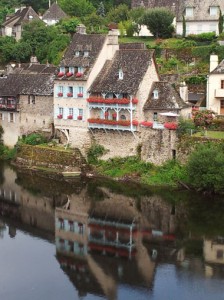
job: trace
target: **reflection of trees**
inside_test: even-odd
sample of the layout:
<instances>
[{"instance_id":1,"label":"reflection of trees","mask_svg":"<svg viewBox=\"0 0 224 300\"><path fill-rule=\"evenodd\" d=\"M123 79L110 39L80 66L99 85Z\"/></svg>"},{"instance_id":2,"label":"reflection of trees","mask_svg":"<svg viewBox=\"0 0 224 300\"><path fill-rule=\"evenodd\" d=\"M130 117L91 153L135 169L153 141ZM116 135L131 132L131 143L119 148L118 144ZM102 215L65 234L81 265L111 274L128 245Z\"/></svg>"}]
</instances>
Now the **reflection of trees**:
<instances>
[{"instance_id":1,"label":"reflection of trees","mask_svg":"<svg viewBox=\"0 0 224 300\"><path fill-rule=\"evenodd\" d=\"M6 226L0 219L0 238L3 238L4 236L4 231L6 231Z\"/></svg>"},{"instance_id":2,"label":"reflection of trees","mask_svg":"<svg viewBox=\"0 0 224 300\"><path fill-rule=\"evenodd\" d=\"M0 162L0 184L2 185L3 184L5 180L4 175L4 162Z\"/></svg>"}]
</instances>

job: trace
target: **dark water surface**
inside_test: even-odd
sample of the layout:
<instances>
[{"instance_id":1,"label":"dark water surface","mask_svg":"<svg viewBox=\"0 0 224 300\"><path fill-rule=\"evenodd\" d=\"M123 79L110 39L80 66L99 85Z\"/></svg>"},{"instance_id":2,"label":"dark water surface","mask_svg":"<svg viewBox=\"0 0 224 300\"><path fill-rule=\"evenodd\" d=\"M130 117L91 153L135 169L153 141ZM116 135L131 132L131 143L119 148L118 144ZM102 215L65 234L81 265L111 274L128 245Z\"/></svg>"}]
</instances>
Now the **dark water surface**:
<instances>
[{"instance_id":1,"label":"dark water surface","mask_svg":"<svg viewBox=\"0 0 224 300\"><path fill-rule=\"evenodd\" d=\"M224 198L207 198L184 191L176 191L149 188L125 182L121 183L100 179L79 179L47 178L44 174L18 171L7 165L0 165L0 300L7 300L69 300L80 299L93 300L97 299L122 300L126 299L135 300L180 300L224 300Z\"/></svg>"}]
</instances>

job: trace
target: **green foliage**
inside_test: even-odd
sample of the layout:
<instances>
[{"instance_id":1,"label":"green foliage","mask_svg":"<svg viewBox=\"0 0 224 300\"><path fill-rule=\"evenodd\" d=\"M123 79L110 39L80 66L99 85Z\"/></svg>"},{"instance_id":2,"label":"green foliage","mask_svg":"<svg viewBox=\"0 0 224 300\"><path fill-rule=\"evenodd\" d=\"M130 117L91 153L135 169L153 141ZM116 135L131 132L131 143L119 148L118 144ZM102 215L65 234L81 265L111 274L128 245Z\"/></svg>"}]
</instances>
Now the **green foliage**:
<instances>
[{"instance_id":1,"label":"green foliage","mask_svg":"<svg viewBox=\"0 0 224 300\"><path fill-rule=\"evenodd\" d=\"M164 8L156 8L152 9L147 9L141 19L141 23L147 26L147 27L153 35L157 38L164 38L171 37L174 30L172 24L174 16L170 11Z\"/></svg>"},{"instance_id":2,"label":"green foliage","mask_svg":"<svg viewBox=\"0 0 224 300\"><path fill-rule=\"evenodd\" d=\"M145 8L143 7L140 7L132 9L129 11L129 18L135 22L138 23L140 23L141 18L143 15L145 11Z\"/></svg>"},{"instance_id":3,"label":"green foliage","mask_svg":"<svg viewBox=\"0 0 224 300\"><path fill-rule=\"evenodd\" d=\"M101 156L105 153L105 148L101 145L94 143L89 149L87 152L87 159L89 164L96 164Z\"/></svg>"},{"instance_id":4,"label":"green foliage","mask_svg":"<svg viewBox=\"0 0 224 300\"><path fill-rule=\"evenodd\" d=\"M185 38L186 34L186 20L184 14L182 18L183 20L182 19L183 23L183 30L182 37Z\"/></svg>"},{"instance_id":5,"label":"green foliage","mask_svg":"<svg viewBox=\"0 0 224 300\"><path fill-rule=\"evenodd\" d=\"M59 34L56 39L53 40L49 45L47 51L48 51L47 55L47 59L49 63L51 63L55 65L58 65L60 62L62 58L64 51L69 44L70 40L68 35L60 34Z\"/></svg>"},{"instance_id":6,"label":"green foliage","mask_svg":"<svg viewBox=\"0 0 224 300\"><path fill-rule=\"evenodd\" d=\"M219 31L219 36L223 31L223 23L224 21L221 9L219 9L219 21L218 25Z\"/></svg>"},{"instance_id":7,"label":"green foliage","mask_svg":"<svg viewBox=\"0 0 224 300\"><path fill-rule=\"evenodd\" d=\"M219 192L224 191L224 144L219 145L212 143L207 143L205 144L199 145L196 149L190 156L186 167L188 176L188 180L193 187L197 188L211 192Z\"/></svg>"},{"instance_id":8,"label":"green foliage","mask_svg":"<svg viewBox=\"0 0 224 300\"><path fill-rule=\"evenodd\" d=\"M207 80L205 75L199 75L195 76L191 76L186 78L185 81L188 84L206 84Z\"/></svg>"},{"instance_id":9,"label":"green foliage","mask_svg":"<svg viewBox=\"0 0 224 300\"><path fill-rule=\"evenodd\" d=\"M0 159L3 160L11 160L15 158L16 156L16 152L17 154L16 148L10 148L6 146L5 146L2 144L0 144Z\"/></svg>"},{"instance_id":10,"label":"green foliage","mask_svg":"<svg viewBox=\"0 0 224 300\"><path fill-rule=\"evenodd\" d=\"M111 9L108 13L106 17L107 17L108 22L113 22L117 23L128 20L128 16L129 12L128 6L124 4L120 4L120 5Z\"/></svg>"},{"instance_id":11,"label":"green foliage","mask_svg":"<svg viewBox=\"0 0 224 300\"><path fill-rule=\"evenodd\" d=\"M13 55L12 55L14 47L15 47L16 42L14 38L6 36L7 37L0 37L0 60L2 63L6 63L13 59Z\"/></svg>"},{"instance_id":12,"label":"green foliage","mask_svg":"<svg viewBox=\"0 0 224 300\"><path fill-rule=\"evenodd\" d=\"M96 10L92 3L90 1L86 0L60 0L59 3L59 4L61 7L68 15L78 17L83 17L88 15L92 13Z\"/></svg>"},{"instance_id":13,"label":"green foliage","mask_svg":"<svg viewBox=\"0 0 224 300\"><path fill-rule=\"evenodd\" d=\"M219 34L218 39L219 40L224 40L224 32L223 32Z\"/></svg>"},{"instance_id":14,"label":"green foliage","mask_svg":"<svg viewBox=\"0 0 224 300\"><path fill-rule=\"evenodd\" d=\"M193 121L191 120L193 119L185 119L181 117L180 116L178 123L177 134L180 136L187 134L190 134L192 130L195 130L195 125Z\"/></svg>"},{"instance_id":15,"label":"green foliage","mask_svg":"<svg viewBox=\"0 0 224 300\"><path fill-rule=\"evenodd\" d=\"M24 144L33 145L37 145L46 143L46 138L44 137L40 134L37 133L33 133L25 137L22 141Z\"/></svg>"},{"instance_id":16,"label":"green foliage","mask_svg":"<svg viewBox=\"0 0 224 300\"><path fill-rule=\"evenodd\" d=\"M76 17L71 17L73 18L67 18L60 20L60 22L56 25L61 28L64 33L68 33L72 34L76 32L76 26L80 24L80 20Z\"/></svg>"},{"instance_id":17,"label":"green foliage","mask_svg":"<svg viewBox=\"0 0 224 300\"><path fill-rule=\"evenodd\" d=\"M128 20L123 22L124 23L124 27L126 31L126 34L128 37L132 37L134 34L137 28L136 27L137 24L133 23L131 20Z\"/></svg>"},{"instance_id":18,"label":"green foliage","mask_svg":"<svg viewBox=\"0 0 224 300\"><path fill-rule=\"evenodd\" d=\"M87 28L88 32L94 33L98 33L100 30L104 28L105 23L105 19L102 17L96 14L96 12L93 12L93 13L83 18L83 22Z\"/></svg>"},{"instance_id":19,"label":"green foliage","mask_svg":"<svg viewBox=\"0 0 224 300\"><path fill-rule=\"evenodd\" d=\"M103 2L101 1L98 6L97 11L97 15L99 15L101 17L105 17L105 8Z\"/></svg>"},{"instance_id":20,"label":"green foliage","mask_svg":"<svg viewBox=\"0 0 224 300\"><path fill-rule=\"evenodd\" d=\"M208 33L195 34L191 34L186 37L188 39L193 40L199 42L210 42L215 40L216 38L216 34L213 32L206 32Z\"/></svg>"}]
</instances>

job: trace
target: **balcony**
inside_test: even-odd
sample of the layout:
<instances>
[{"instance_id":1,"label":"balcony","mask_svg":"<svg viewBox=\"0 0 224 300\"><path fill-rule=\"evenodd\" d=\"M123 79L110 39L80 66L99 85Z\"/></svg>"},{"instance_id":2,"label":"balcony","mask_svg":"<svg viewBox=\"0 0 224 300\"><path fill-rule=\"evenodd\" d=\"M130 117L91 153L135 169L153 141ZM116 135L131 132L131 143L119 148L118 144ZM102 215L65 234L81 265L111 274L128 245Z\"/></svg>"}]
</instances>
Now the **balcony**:
<instances>
[{"instance_id":1,"label":"balcony","mask_svg":"<svg viewBox=\"0 0 224 300\"><path fill-rule=\"evenodd\" d=\"M135 109L138 102L138 100L136 99L132 99L132 100L125 98L108 98L94 97L90 97L92 98L88 98L87 101L89 103L89 107L94 108L98 108L105 107L112 108L116 107L123 108Z\"/></svg>"},{"instance_id":2,"label":"balcony","mask_svg":"<svg viewBox=\"0 0 224 300\"><path fill-rule=\"evenodd\" d=\"M224 89L216 89L215 92L215 97L218 98L224 98Z\"/></svg>"},{"instance_id":3,"label":"balcony","mask_svg":"<svg viewBox=\"0 0 224 300\"><path fill-rule=\"evenodd\" d=\"M98 119L90 118L92 119L88 119L88 128L95 129L106 129L110 130L129 131L137 131L138 122L134 120L131 123L130 119L129 121L123 120L116 120Z\"/></svg>"}]
</instances>

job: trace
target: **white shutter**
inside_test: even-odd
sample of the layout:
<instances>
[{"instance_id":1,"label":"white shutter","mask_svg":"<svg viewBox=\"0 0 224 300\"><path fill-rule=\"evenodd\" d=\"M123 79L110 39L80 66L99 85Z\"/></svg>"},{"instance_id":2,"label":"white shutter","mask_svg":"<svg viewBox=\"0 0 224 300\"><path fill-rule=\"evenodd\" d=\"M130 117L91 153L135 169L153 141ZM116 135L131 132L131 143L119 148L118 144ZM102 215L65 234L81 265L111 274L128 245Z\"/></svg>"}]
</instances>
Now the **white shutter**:
<instances>
[{"instance_id":1,"label":"white shutter","mask_svg":"<svg viewBox=\"0 0 224 300\"><path fill-rule=\"evenodd\" d=\"M63 119L67 119L67 118L69 114L69 109L66 107L64 107L63 112Z\"/></svg>"},{"instance_id":2,"label":"white shutter","mask_svg":"<svg viewBox=\"0 0 224 300\"><path fill-rule=\"evenodd\" d=\"M76 120L77 120L78 114L79 116L79 109L78 108L74 108L73 111L73 119Z\"/></svg>"},{"instance_id":3,"label":"white shutter","mask_svg":"<svg viewBox=\"0 0 224 300\"><path fill-rule=\"evenodd\" d=\"M57 117L59 114L59 107L55 107L54 110L54 119L57 119Z\"/></svg>"}]
</instances>

